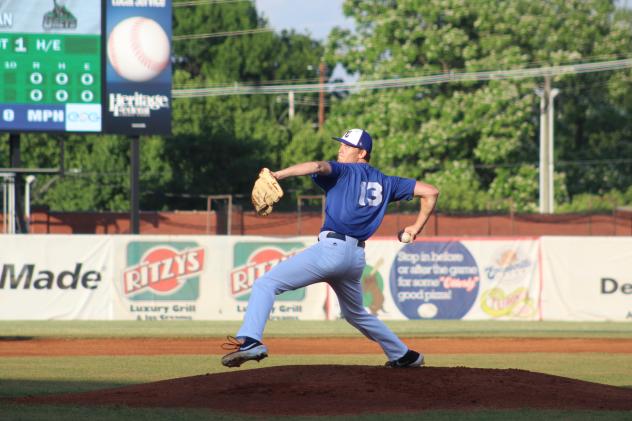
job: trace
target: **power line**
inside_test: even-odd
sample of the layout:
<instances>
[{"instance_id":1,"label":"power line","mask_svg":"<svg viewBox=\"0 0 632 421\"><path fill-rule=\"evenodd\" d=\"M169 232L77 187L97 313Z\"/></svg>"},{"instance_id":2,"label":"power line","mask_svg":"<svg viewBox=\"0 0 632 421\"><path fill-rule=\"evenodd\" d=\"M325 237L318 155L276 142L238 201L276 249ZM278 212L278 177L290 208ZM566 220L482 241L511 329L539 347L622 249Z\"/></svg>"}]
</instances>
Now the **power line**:
<instances>
[{"instance_id":1,"label":"power line","mask_svg":"<svg viewBox=\"0 0 632 421\"><path fill-rule=\"evenodd\" d=\"M200 39L214 38L234 36L239 36L243 35L259 33L268 32L272 32L275 30L271 28L255 28L253 29L240 30L234 31L220 32L201 34L180 35L176 35L172 37L173 41Z\"/></svg>"},{"instance_id":2,"label":"power line","mask_svg":"<svg viewBox=\"0 0 632 421\"><path fill-rule=\"evenodd\" d=\"M319 78L313 78L280 79L273 80L259 81L253 81L231 82L227 81L221 82L207 82L203 88L234 86L249 86L247 85L260 86L263 82L267 85L285 85L293 83L306 83L319 81ZM606 86L611 82L608 80L604 80L599 82L591 81L593 82L579 82L572 85L575 87L593 87ZM190 81L183 84L174 85L174 90L185 89L193 89L200 88L200 81Z\"/></svg>"},{"instance_id":3,"label":"power line","mask_svg":"<svg viewBox=\"0 0 632 421\"><path fill-rule=\"evenodd\" d=\"M528 68L474 72L450 72L427 76L351 82L333 82L322 84L264 85L254 86L231 85L214 87L181 89L173 89L172 94L173 98L182 98L237 95L282 94L292 91L296 93L317 92L324 89L329 92L360 90L388 89L430 85L454 82L467 82L501 80L588 73L632 68L632 58L617 60L533 68Z\"/></svg>"},{"instance_id":4,"label":"power line","mask_svg":"<svg viewBox=\"0 0 632 421\"><path fill-rule=\"evenodd\" d=\"M183 84L174 86L175 89L196 88L225 87L229 84L242 86L253 85L261 85L262 81L243 81L239 82L237 81L211 82L212 83L207 82L203 87L200 82L191 81ZM320 77L314 77L312 78L279 79L264 81L266 85L279 85L297 83L306 83L319 81ZM609 54L611 55L587 56L582 59L595 59L618 58L622 55ZM405 73L410 74L414 74L417 76L429 76L433 73L419 73L419 71L410 70ZM523 63L523 68L527 67L531 67L531 65L543 62L542 60L537 62L533 62ZM397 78L401 78L403 75L398 73Z\"/></svg>"},{"instance_id":5,"label":"power line","mask_svg":"<svg viewBox=\"0 0 632 421\"><path fill-rule=\"evenodd\" d=\"M584 55L579 58L565 60L564 64L558 64L561 65L580 64L585 62L610 61L627 58L625 54L614 53L610 54ZM420 73L418 69L412 68L408 69L402 69L397 71L397 77L428 76L434 74L432 71L427 71ZM539 60L532 60L527 62L523 62L515 66L515 69L533 68L540 67L545 67L550 61L546 59L541 59ZM505 70L513 70L511 67Z\"/></svg>"},{"instance_id":6,"label":"power line","mask_svg":"<svg viewBox=\"0 0 632 421\"><path fill-rule=\"evenodd\" d=\"M280 79L265 81L264 82L269 85L274 85L294 83L298 83L315 82L321 79L317 78L306 78L284 79ZM225 86L229 83L239 84L241 86L256 85L260 85L262 81L253 81L233 82L229 82L225 81L223 82L208 83L203 87ZM199 82L192 81L181 85L177 85L176 88L198 88Z\"/></svg>"},{"instance_id":7,"label":"power line","mask_svg":"<svg viewBox=\"0 0 632 421\"><path fill-rule=\"evenodd\" d=\"M632 159L618 158L606 158L604 159L574 160L559 160L555 162L556 167L581 166L594 166L620 164L632 164ZM473 168L484 169L507 168L515 168L523 166L530 166L537 167L540 163L536 161L530 162L526 161L524 162L488 164L474 164ZM434 169L439 169L442 167L435 167Z\"/></svg>"},{"instance_id":8,"label":"power line","mask_svg":"<svg viewBox=\"0 0 632 421\"><path fill-rule=\"evenodd\" d=\"M579 166L583 165L584 166L603 165L608 164L606 165L617 164L627 164L632 163L632 159L618 158L611 159L601 159L579 160L569 160L571 161L558 160L555 165L564 166L573 166L571 165Z\"/></svg>"}]
</instances>

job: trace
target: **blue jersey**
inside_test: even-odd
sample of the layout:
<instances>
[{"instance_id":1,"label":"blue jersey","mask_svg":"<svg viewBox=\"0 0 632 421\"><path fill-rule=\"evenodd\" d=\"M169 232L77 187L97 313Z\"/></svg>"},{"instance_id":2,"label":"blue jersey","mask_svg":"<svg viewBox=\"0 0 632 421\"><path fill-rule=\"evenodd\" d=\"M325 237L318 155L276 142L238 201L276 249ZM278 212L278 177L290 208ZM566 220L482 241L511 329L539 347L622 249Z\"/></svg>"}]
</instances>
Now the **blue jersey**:
<instances>
[{"instance_id":1,"label":"blue jersey","mask_svg":"<svg viewBox=\"0 0 632 421\"><path fill-rule=\"evenodd\" d=\"M390 202L402 200L409 200L413 198L416 181L412 179L388 176L368 164L362 163L340 163L333 161L329 161L332 169L331 173L327 175L312 174L313 181L326 192L326 199L325 220L321 231L330 230L353 237L359 240L366 240L378 229L384 217L387 207Z\"/></svg>"}]
</instances>

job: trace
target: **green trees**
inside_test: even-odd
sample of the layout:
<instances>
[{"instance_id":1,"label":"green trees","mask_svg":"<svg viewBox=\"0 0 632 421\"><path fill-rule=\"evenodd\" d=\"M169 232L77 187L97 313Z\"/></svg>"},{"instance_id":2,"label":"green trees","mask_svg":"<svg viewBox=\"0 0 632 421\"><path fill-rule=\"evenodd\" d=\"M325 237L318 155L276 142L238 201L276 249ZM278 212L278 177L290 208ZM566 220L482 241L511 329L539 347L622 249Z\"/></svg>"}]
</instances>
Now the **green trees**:
<instances>
[{"instance_id":1,"label":"green trees","mask_svg":"<svg viewBox=\"0 0 632 421\"><path fill-rule=\"evenodd\" d=\"M321 131L316 128L317 108L297 108L296 118L289 120L285 95L224 96L173 100L173 136L142 138L141 209L188 209L205 206L203 200L186 198L214 194L248 194L255 174L262 165L276 168L311 159L334 159L337 144L329 138L353 127L364 127L375 139L372 163L387 172L434 182L442 189L440 211L534 210L538 209L539 99L535 92L542 80L527 78L425 85L409 88L356 91L328 96L327 122ZM356 32L334 29L324 46L304 35L288 32L174 41L174 88L199 87L237 83L266 84L276 81L316 83L319 63L323 58L331 70L337 62L366 80L440 74L446 72L474 72L611 60L627 56L632 50L632 15L609 0L476 0L346 0L343 10L358 23ZM622 204L632 200L632 119L631 70L565 75L553 78L553 86L561 91L555 102L556 203L558 211L598 209L605 203ZM129 182L129 141L117 136L70 136L67 142L66 167L80 170L60 180L38 176L34 202L60 210L127 210ZM250 1L174 8L174 35L205 34L265 27ZM30 134L22 144L24 166L52 166L58 157L51 136ZM306 194L316 191L309 179L288 181L288 190ZM316 102L315 94L302 94L296 98Z\"/></svg>"},{"instance_id":2,"label":"green trees","mask_svg":"<svg viewBox=\"0 0 632 421\"><path fill-rule=\"evenodd\" d=\"M176 197L156 196L158 203L169 203L170 207L190 208L197 205L189 200L180 200L177 196L234 193L247 193L259 169L264 166L277 167L281 165L283 153L292 138L287 119L287 102L278 102L276 96L257 95L249 96L210 97L174 100L173 118L174 124L173 136L164 140L162 158L174 175L161 187ZM323 50L319 44L305 36L289 32L273 33L175 42L175 53L180 63L174 75L174 87L205 86L242 82L256 84L274 80L311 79L317 77L316 69ZM251 3L243 3L175 9L174 33L212 33L263 27L266 23L260 19ZM206 204L202 201L198 201L197 206Z\"/></svg>"},{"instance_id":3,"label":"green trees","mask_svg":"<svg viewBox=\"0 0 632 421\"><path fill-rule=\"evenodd\" d=\"M345 12L359 23L357 34L338 30L327 41L331 59L341 61L352 71L359 71L363 79L430 74L452 71L472 72L529 66L536 67L582 61L609 60L632 52L630 14L615 8L614 2L602 0L556 0L541 2L522 0L497 1L425 0L346 0ZM369 132L377 134L381 147L377 155L384 165L402 168L407 175L434 180L443 190L441 205L442 210L480 210L486 207L506 209L510 206L522 211L535 210L537 205L537 181L539 100L534 91L540 81L531 78L499 81L456 83L409 88L401 91L365 92L354 103L355 115L371 116L362 122ZM632 165L629 161L617 163L611 160L632 155L630 114L629 91L630 70L584 75L568 75L554 79L554 85L562 92L557 101L555 147L558 201L567 201L578 192L603 193L610 188L623 189L632 184ZM345 103L333 113L344 114L349 105ZM463 200L445 200L450 196L461 196ZM466 199L463 191L471 193L476 192Z\"/></svg>"},{"instance_id":4,"label":"green trees","mask_svg":"<svg viewBox=\"0 0 632 421\"><path fill-rule=\"evenodd\" d=\"M174 99L173 104L173 135L164 137L146 136L141 138L141 209L182 209L205 208L206 202L199 195L248 192L254 176L263 165L280 167L285 148L291 141L291 131L287 121L287 102L279 102L276 96L257 96L213 97L190 99ZM306 36L290 32L173 41L174 87L199 87L242 82L257 84L273 80L315 79L323 47ZM38 175L33 191L33 203L46 205L55 210L103 210L124 211L129 209L129 139L122 136L67 136L66 141L66 177ZM174 34L206 34L264 27L266 23L257 14L253 4L248 2L210 4L189 8L174 8ZM26 167L50 167L58 165L57 136L25 133L22 137L22 158ZM301 120L308 128L316 116L306 114ZM0 157L8 161L6 141Z\"/></svg>"}]
</instances>

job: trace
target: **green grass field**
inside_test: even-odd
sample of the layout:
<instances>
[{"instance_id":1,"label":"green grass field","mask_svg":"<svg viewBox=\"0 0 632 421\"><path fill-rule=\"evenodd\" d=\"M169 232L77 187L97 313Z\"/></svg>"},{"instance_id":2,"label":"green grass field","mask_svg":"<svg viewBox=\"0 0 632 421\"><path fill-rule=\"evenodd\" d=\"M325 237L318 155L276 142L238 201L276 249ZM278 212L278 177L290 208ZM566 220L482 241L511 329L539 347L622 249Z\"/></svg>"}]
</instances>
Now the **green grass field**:
<instances>
[{"instance_id":1,"label":"green grass field","mask_svg":"<svg viewBox=\"0 0 632 421\"><path fill-rule=\"evenodd\" d=\"M0 358L0 398L56 393L95 390L132 384L225 371L216 355L163 355L147 356L15 357ZM486 368L516 368L624 387L632 387L632 354L581 353L577 354L551 353L524 353L490 354L451 354L427 355L428 366L462 366ZM0 347L11 341L45 337L58 338L162 337L183 338L221 337L236 330L238 322L6 322L0 322ZM632 323L475 322L453 321L388 322L389 326L402 337L466 337L632 338ZM79 419L102 420L152 420L253 419L249 417L188 409L138 409L122 407L81 408L77 407L24 406L0 401L0 420L58 420ZM485 411L475 412L436 411L413 414L357 416L352 419L365 420L417 419L444 420L462 419L467 420L548 419L613 420L632 419L632 413L572 411L538 411L526 409L521 411ZM344 322L316 322L272 321L266 332L268 337L358 337L358 333ZM265 360L255 367L295 364L348 364L381 365L385 361L383 355L296 355L292 356L276 356ZM291 419L315 419L311 417L292 417ZM346 416L326 418L350 419Z\"/></svg>"},{"instance_id":2,"label":"green grass field","mask_svg":"<svg viewBox=\"0 0 632 421\"><path fill-rule=\"evenodd\" d=\"M232 321L222 322L200 321L119 321L112 322L90 321L0 321L0 337L96 338L113 337L191 337L224 337L228 334L234 334L241 322ZM387 321L386 324L401 337L523 337L606 338L632 338L632 322L527 322L505 321ZM289 321L271 321L266 325L266 337L361 337L359 333L345 321Z\"/></svg>"}]
</instances>

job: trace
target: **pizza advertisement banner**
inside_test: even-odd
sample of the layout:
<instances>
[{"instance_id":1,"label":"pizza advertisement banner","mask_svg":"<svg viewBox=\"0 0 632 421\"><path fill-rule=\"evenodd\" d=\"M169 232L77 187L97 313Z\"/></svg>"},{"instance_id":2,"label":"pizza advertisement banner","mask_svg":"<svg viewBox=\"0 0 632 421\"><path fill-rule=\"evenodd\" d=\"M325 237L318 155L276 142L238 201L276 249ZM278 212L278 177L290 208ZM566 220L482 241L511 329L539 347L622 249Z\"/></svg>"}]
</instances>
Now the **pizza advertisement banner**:
<instances>
[{"instance_id":1,"label":"pizza advertisement banner","mask_svg":"<svg viewBox=\"0 0 632 421\"><path fill-rule=\"evenodd\" d=\"M364 304L368 311L383 319L408 320L537 320L541 317L539 305L541 286L538 239L532 238L507 239L503 238L460 239L423 238L408 244L385 240L372 240L367 243L367 268L363 276ZM333 308L334 313L340 309Z\"/></svg>"}]
</instances>

